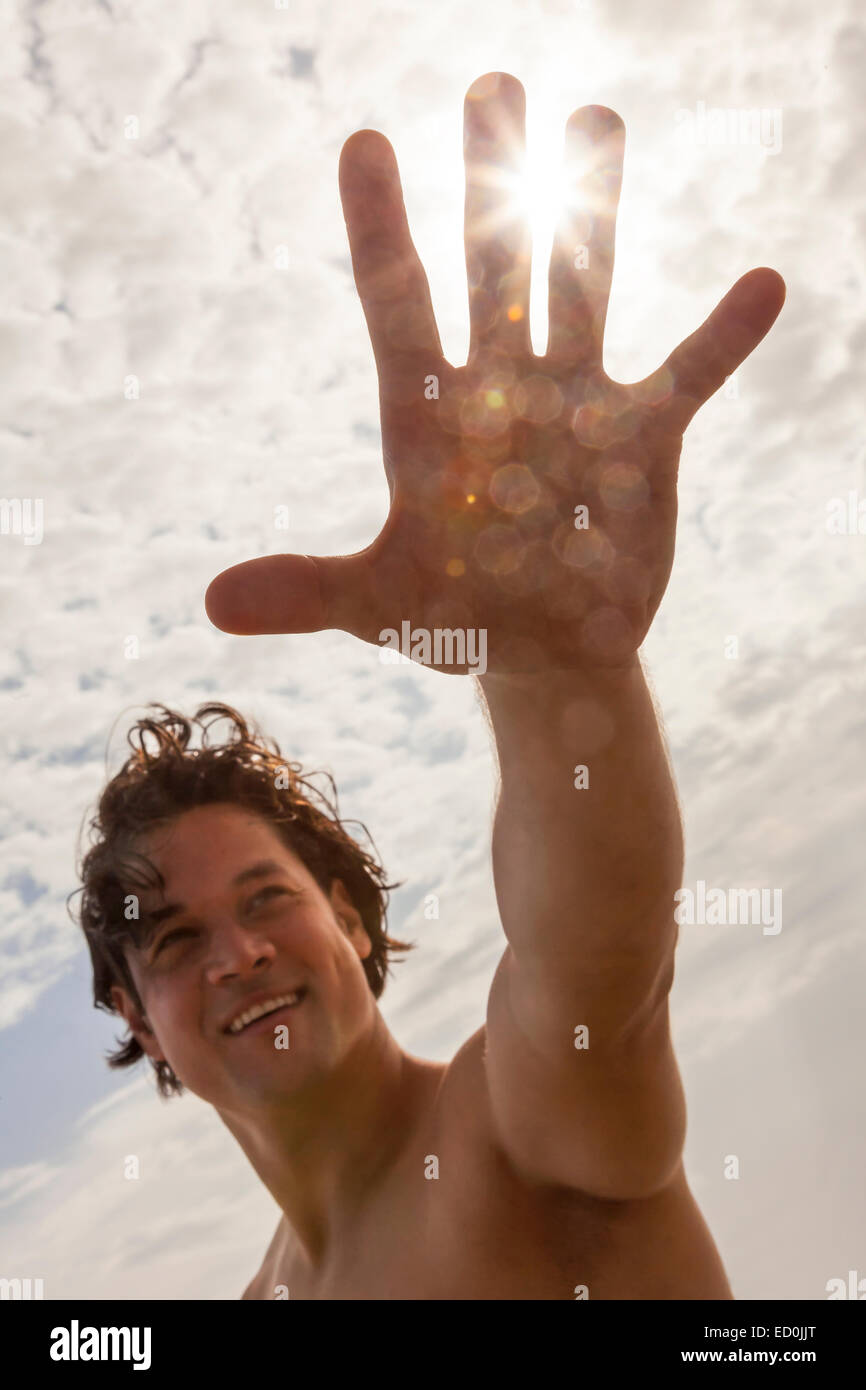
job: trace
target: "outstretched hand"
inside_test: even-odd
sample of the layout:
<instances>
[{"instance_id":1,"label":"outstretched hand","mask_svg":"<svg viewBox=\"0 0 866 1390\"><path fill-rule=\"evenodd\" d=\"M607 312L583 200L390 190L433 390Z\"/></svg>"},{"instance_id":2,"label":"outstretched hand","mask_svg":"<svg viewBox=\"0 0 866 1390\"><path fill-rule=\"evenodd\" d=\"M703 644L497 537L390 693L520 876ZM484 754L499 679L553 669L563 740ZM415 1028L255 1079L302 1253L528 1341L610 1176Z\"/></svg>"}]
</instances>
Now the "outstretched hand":
<instances>
[{"instance_id":1,"label":"outstretched hand","mask_svg":"<svg viewBox=\"0 0 866 1390\"><path fill-rule=\"evenodd\" d=\"M766 335L784 303L785 285L776 271L756 268L738 280L705 322L645 380L629 385L613 382L602 369L603 334L613 268L615 223L622 173L625 126L606 107L581 107L566 124L566 167L574 193L557 228L549 269L549 329L546 355L533 355L529 332L530 246L528 227L505 187L524 159L525 95L516 78L495 72L477 80L466 95L464 114L466 182L465 233L470 315L470 350L465 367L444 360L425 273L409 234L394 151L383 134L365 129L349 137L340 153L339 180L354 272L377 363L384 462L391 507L382 531L366 549L349 556L278 555L235 564L211 582L204 602L214 625L234 634L299 633L338 627L376 645L385 629L485 630L487 671L503 674L627 665L643 641L669 580L674 555L677 472L683 432L695 413ZM438 668L464 673L469 668L456 662Z\"/></svg>"}]
</instances>

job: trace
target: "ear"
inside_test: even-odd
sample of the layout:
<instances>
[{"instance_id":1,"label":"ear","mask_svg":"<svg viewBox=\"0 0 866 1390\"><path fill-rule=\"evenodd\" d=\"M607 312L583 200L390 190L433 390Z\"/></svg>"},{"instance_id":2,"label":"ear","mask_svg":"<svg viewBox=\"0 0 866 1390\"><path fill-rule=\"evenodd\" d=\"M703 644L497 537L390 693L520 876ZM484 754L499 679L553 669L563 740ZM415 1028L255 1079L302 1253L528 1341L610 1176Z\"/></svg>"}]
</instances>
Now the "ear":
<instances>
[{"instance_id":1,"label":"ear","mask_svg":"<svg viewBox=\"0 0 866 1390\"><path fill-rule=\"evenodd\" d=\"M146 1018L128 992L124 987L113 985L110 992L113 1007L124 1019L131 1032L147 1055L156 1061L165 1061L166 1059Z\"/></svg>"},{"instance_id":2,"label":"ear","mask_svg":"<svg viewBox=\"0 0 866 1390\"><path fill-rule=\"evenodd\" d=\"M330 899L333 910L360 959L366 959L372 952L372 943L363 923L362 919L344 885L340 879L335 878L331 884Z\"/></svg>"}]
</instances>

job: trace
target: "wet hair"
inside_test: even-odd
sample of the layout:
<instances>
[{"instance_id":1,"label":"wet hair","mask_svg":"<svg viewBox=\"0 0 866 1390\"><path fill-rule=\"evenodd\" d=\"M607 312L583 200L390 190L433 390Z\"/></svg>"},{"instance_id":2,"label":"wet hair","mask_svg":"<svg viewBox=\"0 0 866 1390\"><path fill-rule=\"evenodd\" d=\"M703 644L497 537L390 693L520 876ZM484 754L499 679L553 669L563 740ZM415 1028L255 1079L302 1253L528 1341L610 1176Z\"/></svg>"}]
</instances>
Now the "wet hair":
<instances>
[{"instance_id":1,"label":"wet hair","mask_svg":"<svg viewBox=\"0 0 866 1390\"><path fill-rule=\"evenodd\" d=\"M147 943L147 923L127 914L137 912L137 893L143 888L165 889L164 877L133 845L147 830L168 825L188 810L213 803L231 803L255 813L272 824L285 845L297 854L326 895L336 877L342 881L371 941L372 951L362 962L373 997L382 995L393 954L408 952L414 946L386 934L388 893L400 884L387 882L368 831L357 821L374 851L371 855L349 834L339 816L336 788L330 773L304 773L300 764L284 760L278 746L227 704L202 704L191 719L158 703L146 706L161 716L140 718L126 736L133 753L103 789L89 827L91 844L77 864L81 898L76 915L89 949L93 972L93 1006L117 1015L111 996L111 986L123 985L144 1014L126 955L126 948ZM132 1033L118 1048L105 1054L110 1068L129 1067L146 1054ZM167 1061L151 1060L159 1093L164 1099L185 1090ZM230 737L214 744L208 739L208 716L231 721ZM313 785L312 777L325 777L330 796ZM195 726L201 730L200 748L189 747Z\"/></svg>"}]
</instances>

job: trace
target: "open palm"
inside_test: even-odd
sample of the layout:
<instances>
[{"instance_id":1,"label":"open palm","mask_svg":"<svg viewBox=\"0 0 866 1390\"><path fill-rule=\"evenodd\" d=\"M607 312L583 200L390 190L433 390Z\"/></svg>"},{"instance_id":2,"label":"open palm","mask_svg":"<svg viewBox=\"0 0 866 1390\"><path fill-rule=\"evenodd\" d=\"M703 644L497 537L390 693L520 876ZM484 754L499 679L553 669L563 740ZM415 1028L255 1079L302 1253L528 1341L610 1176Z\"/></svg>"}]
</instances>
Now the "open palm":
<instances>
[{"instance_id":1,"label":"open palm","mask_svg":"<svg viewBox=\"0 0 866 1390\"><path fill-rule=\"evenodd\" d=\"M466 243L471 345L466 365L456 368L443 358L426 276L410 237L393 147L379 132L363 130L347 139L340 158L340 187L354 270L377 364L384 462L392 503L383 530L367 548L350 556L272 555L231 567L210 583L206 609L215 626L232 633L299 633L337 627L378 645L385 629L484 631L488 671L514 673L627 664L643 641L668 582L674 555L677 472L683 431L696 411L751 352L771 327L784 301L784 283L774 270L756 269L741 277L703 324L648 379L628 385L611 381L602 367L603 335L613 267L615 221L622 174L624 126L606 107L581 107L567 123L565 157L574 195L563 211L550 259L548 351L534 356L529 333L530 243L528 227L507 187L525 157L525 92L516 78L495 72L475 81L465 101ZM467 671L465 662L438 662L439 670Z\"/></svg>"}]
</instances>

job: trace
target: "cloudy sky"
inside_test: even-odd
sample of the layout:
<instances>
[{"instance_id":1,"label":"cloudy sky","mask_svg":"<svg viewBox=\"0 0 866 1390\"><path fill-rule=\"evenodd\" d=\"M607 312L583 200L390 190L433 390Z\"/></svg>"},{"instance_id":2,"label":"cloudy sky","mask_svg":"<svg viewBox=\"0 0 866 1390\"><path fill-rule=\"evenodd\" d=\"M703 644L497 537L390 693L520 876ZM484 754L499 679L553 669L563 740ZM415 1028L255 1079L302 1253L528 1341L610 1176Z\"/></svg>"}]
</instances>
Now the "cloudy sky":
<instances>
[{"instance_id":1,"label":"cloudy sky","mask_svg":"<svg viewBox=\"0 0 866 1390\"><path fill-rule=\"evenodd\" d=\"M87 951L67 912L80 832L106 776L120 764L127 726L155 699L190 713L207 698L235 704L307 767L333 771L344 815L364 820L393 879L391 928L420 942L382 997L384 1017L407 1051L445 1061L483 1020L487 989L503 944L488 861L494 765L472 682L412 666L382 667L375 650L341 633L237 639L214 630L202 607L208 581L228 565L266 552L348 553L369 544L387 515L374 364L352 277L337 185L338 152L353 130L375 127L395 146L414 240L426 266L446 356L462 364L469 344L462 238L462 103L468 85L491 69L512 72L527 89L529 149L541 184L552 175L569 112L591 101L614 107L627 123L627 151L604 365L620 381L646 376L749 267L770 264L786 278L788 301L769 337L695 420L684 442L675 574L643 653L664 718L686 824L686 883L781 889L784 925L775 935L754 926L683 926L671 1015L689 1106L687 1173L740 1298L824 1298L827 1279L866 1269L862 843L865 810L862 593L866 535L827 531L832 499L866 499L866 440L858 366L864 350L863 26L854 0L642 4L637 0L364 1L185 0L30 2L7 14L1 51L0 494L43 501L42 536L2 533L0 981L0 1276L43 1277L47 1298L237 1298L256 1269L278 1219L276 1206L213 1111L194 1096L161 1104L145 1071L110 1074L102 1057L122 1028L92 1008ZM545 247L537 241L532 323L536 351L544 351ZM141 1180L123 1181L123 1158L139 1155ZM439 921L422 916L427 892L440 895ZM289 532L274 529L275 508L288 507ZM736 1182L723 1175L729 1154L741 1162Z\"/></svg>"}]
</instances>

